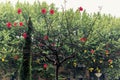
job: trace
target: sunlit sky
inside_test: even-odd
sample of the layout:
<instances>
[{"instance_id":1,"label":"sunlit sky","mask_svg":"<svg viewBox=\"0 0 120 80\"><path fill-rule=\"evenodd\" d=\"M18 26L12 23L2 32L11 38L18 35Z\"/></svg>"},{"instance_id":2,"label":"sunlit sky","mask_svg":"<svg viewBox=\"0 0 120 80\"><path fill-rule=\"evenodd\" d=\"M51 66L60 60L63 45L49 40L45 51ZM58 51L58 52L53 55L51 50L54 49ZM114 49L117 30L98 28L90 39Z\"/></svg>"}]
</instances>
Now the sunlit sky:
<instances>
[{"instance_id":1,"label":"sunlit sky","mask_svg":"<svg viewBox=\"0 0 120 80\"><path fill-rule=\"evenodd\" d=\"M101 13L110 14L113 16L120 17L120 0L66 0L66 9L73 8L74 10L78 9L78 7L82 6L88 13L92 13L100 11L99 10L101 6L102 8ZM49 4L53 3L57 6L55 7L58 7L60 11L61 7L61 5L64 5L64 0L38 0L41 2L45 1L46 2ZM0 2L4 2L5 3L7 1L9 1L13 3L11 4L15 4L18 0L0 0ZM38 1L36 0L19 0L21 2L28 2L32 4L34 1Z\"/></svg>"}]
</instances>

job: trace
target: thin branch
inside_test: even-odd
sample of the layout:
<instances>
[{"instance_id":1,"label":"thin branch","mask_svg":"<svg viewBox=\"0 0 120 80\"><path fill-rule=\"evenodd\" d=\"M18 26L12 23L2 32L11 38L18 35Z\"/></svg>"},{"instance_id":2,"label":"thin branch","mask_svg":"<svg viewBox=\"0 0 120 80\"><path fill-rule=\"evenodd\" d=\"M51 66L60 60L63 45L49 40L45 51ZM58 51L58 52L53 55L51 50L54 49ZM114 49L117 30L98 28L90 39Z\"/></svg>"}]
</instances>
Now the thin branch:
<instances>
[{"instance_id":1,"label":"thin branch","mask_svg":"<svg viewBox=\"0 0 120 80\"><path fill-rule=\"evenodd\" d=\"M60 64L61 64L68 60L69 59L74 58L76 54L74 53L72 54L61 61Z\"/></svg>"},{"instance_id":2,"label":"thin branch","mask_svg":"<svg viewBox=\"0 0 120 80\"><path fill-rule=\"evenodd\" d=\"M51 58L46 55L48 54L40 53L41 56L43 56L50 61L54 63L55 62L53 58L52 60Z\"/></svg>"}]
</instances>

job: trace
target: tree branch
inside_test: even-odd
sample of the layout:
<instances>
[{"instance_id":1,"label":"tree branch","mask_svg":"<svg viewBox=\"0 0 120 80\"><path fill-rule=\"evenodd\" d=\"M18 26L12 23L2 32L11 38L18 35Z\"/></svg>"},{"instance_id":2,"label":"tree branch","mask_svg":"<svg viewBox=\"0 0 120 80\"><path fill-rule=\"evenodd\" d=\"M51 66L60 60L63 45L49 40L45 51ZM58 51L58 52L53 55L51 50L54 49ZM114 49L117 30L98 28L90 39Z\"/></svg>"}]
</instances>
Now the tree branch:
<instances>
[{"instance_id":1,"label":"tree branch","mask_svg":"<svg viewBox=\"0 0 120 80\"><path fill-rule=\"evenodd\" d=\"M61 61L60 64L61 64L68 60L69 59L74 58L76 54L74 53L72 54Z\"/></svg>"},{"instance_id":2,"label":"tree branch","mask_svg":"<svg viewBox=\"0 0 120 80\"><path fill-rule=\"evenodd\" d=\"M43 56L50 61L54 63L55 61L47 56L47 54L41 53L39 54L42 56Z\"/></svg>"}]
</instances>

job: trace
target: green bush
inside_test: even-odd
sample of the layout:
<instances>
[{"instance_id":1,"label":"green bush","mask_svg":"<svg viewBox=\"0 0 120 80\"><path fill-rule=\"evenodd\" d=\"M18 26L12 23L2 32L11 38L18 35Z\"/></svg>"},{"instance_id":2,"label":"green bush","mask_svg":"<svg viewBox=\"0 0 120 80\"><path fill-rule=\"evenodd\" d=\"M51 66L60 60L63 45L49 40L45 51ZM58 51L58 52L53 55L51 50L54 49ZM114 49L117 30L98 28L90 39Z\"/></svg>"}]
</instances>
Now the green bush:
<instances>
[{"instance_id":1,"label":"green bush","mask_svg":"<svg viewBox=\"0 0 120 80\"><path fill-rule=\"evenodd\" d=\"M76 54L75 58L64 62L68 64L61 66L73 66L73 63L76 63L76 65L81 64L85 64L87 68L87 69L94 68L95 72L100 70L103 73L106 68L109 72L109 67L113 67L114 68L110 68L109 76L113 75L113 71L116 72L118 71L118 66L114 67L116 64L120 65L116 60L119 60L119 54L117 59L116 57L116 53L118 53L120 49L120 22L119 24L120 20L119 18L112 17L111 15L103 15L99 13L99 12L92 15L88 14L85 10L83 12L77 11L75 12L71 9L61 12L58 11L54 4L48 5L44 2L42 3L36 2L32 5L31 5L27 3L20 3L18 2L15 6L14 8L10 3L0 4L0 60L1 58L0 65L0 69L2 69L6 71L10 69L13 69L10 73L17 70L19 71L21 65L22 57L22 51L24 44L24 39L22 36L23 33L27 31L27 21L29 16L31 16L34 28L34 32L32 34L32 54L33 52L32 66L33 70L36 69L40 70L43 69L43 65L40 65L45 63L50 64L48 65L53 64L48 60L41 56L40 52L43 52L48 55L51 55L51 50L46 48L44 49L38 46L42 42L38 41L46 35L49 37L49 41L44 43L47 45L52 45L50 44L55 43L55 48L59 49L60 54L59 59L61 60L75 52ZM14 27L14 22L23 22L23 26L22 27L18 26ZM13 23L12 24L12 28L7 28L6 24L9 22ZM41 11L44 7L47 11L45 15L41 13ZM17 11L19 8L22 10L22 14L18 15ZM55 12L54 14L50 14L49 12L52 8ZM52 70L51 69L47 69L48 73L51 72L50 75L55 73L50 71ZM108 61L110 59L114 61L111 65ZM117 79L120 75L117 72L115 76ZM15 59L16 56L20 58ZM107 55L106 51L107 49L108 53ZM92 50L93 52L90 51Z\"/></svg>"}]
</instances>

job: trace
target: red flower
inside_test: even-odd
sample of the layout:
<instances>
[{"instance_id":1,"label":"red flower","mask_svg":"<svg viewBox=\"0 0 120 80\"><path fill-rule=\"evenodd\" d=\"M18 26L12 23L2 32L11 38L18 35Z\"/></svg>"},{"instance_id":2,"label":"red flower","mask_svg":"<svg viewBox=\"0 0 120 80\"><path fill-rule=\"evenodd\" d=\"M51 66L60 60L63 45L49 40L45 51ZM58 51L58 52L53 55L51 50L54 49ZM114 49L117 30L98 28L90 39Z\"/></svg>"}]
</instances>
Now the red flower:
<instances>
[{"instance_id":1,"label":"red flower","mask_svg":"<svg viewBox=\"0 0 120 80\"><path fill-rule=\"evenodd\" d=\"M81 7L79 7L79 11L83 11L83 8Z\"/></svg>"},{"instance_id":2,"label":"red flower","mask_svg":"<svg viewBox=\"0 0 120 80\"><path fill-rule=\"evenodd\" d=\"M12 26L13 25L9 22L6 23L7 28L11 28Z\"/></svg>"},{"instance_id":3,"label":"red flower","mask_svg":"<svg viewBox=\"0 0 120 80\"><path fill-rule=\"evenodd\" d=\"M80 38L81 43L82 42L86 42L87 40L87 38L83 37L84 38Z\"/></svg>"},{"instance_id":4,"label":"red flower","mask_svg":"<svg viewBox=\"0 0 120 80\"><path fill-rule=\"evenodd\" d=\"M90 52L93 54L95 53L95 52L92 48Z\"/></svg>"},{"instance_id":5,"label":"red flower","mask_svg":"<svg viewBox=\"0 0 120 80\"><path fill-rule=\"evenodd\" d=\"M55 13L53 9L51 9L50 12L51 15Z\"/></svg>"},{"instance_id":6,"label":"red flower","mask_svg":"<svg viewBox=\"0 0 120 80\"><path fill-rule=\"evenodd\" d=\"M23 13L22 12L22 9L19 8L17 12L19 14Z\"/></svg>"},{"instance_id":7,"label":"red flower","mask_svg":"<svg viewBox=\"0 0 120 80\"><path fill-rule=\"evenodd\" d=\"M27 37L27 33L25 33L27 32L23 33L23 35L22 35L25 40Z\"/></svg>"},{"instance_id":8,"label":"red flower","mask_svg":"<svg viewBox=\"0 0 120 80\"><path fill-rule=\"evenodd\" d=\"M19 26L23 26L23 22L21 22L20 21Z\"/></svg>"},{"instance_id":9,"label":"red flower","mask_svg":"<svg viewBox=\"0 0 120 80\"><path fill-rule=\"evenodd\" d=\"M108 62L111 63L114 61L111 59L109 59Z\"/></svg>"},{"instance_id":10,"label":"red flower","mask_svg":"<svg viewBox=\"0 0 120 80\"><path fill-rule=\"evenodd\" d=\"M42 9L41 12L42 14L46 14L46 9Z\"/></svg>"},{"instance_id":11,"label":"red flower","mask_svg":"<svg viewBox=\"0 0 120 80\"><path fill-rule=\"evenodd\" d=\"M48 36L46 34L44 37L44 40L48 40Z\"/></svg>"},{"instance_id":12,"label":"red flower","mask_svg":"<svg viewBox=\"0 0 120 80\"><path fill-rule=\"evenodd\" d=\"M46 64L44 64L43 67L45 69L47 69L48 65Z\"/></svg>"},{"instance_id":13,"label":"red flower","mask_svg":"<svg viewBox=\"0 0 120 80\"><path fill-rule=\"evenodd\" d=\"M106 55L110 54L109 53L109 51L107 50L105 50Z\"/></svg>"},{"instance_id":14,"label":"red flower","mask_svg":"<svg viewBox=\"0 0 120 80\"><path fill-rule=\"evenodd\" d=\"M16 22L14 22L14 27L16 27L18 23Z\"/></svg>"}]
</instances>

